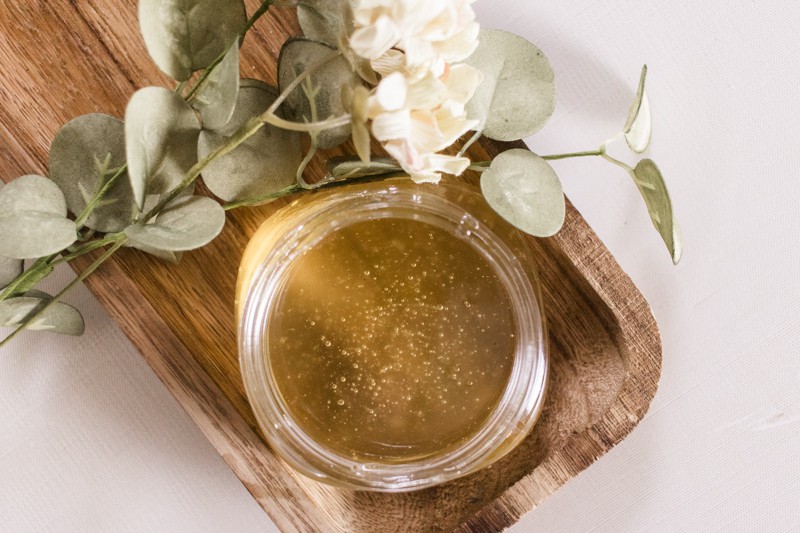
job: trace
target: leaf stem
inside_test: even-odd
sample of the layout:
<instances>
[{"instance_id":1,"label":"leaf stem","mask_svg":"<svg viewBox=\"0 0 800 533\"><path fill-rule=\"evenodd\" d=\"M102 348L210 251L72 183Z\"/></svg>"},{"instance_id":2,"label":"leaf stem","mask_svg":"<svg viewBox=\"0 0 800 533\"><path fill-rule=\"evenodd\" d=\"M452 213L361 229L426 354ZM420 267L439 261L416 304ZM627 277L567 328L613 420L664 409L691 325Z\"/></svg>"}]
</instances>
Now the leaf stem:
<instances>
[{"instance_id":1,"label":"leaf stem","mask_svg":"<svg viewBox=\"0 0 800 533\"><path fill-rule=\"evenodd\" d=\"M488 170L488 165L477 164L473 164L468 167L468 170L471 170L476 172L481 173L487 170Z\"/></svg>"},{"instance_id":2,"label":"leaf stem","mask_svg":"<svg viewBox=\"0 0 800 533\"><path fill-rule=\"evenodd\" d=\"M304 173L308 165L313 158L316 154L318 150L317 146L312 141L312 145L308 151L298 167L296 175L296 179L298 183L302 188L306 189L311 188L311 185L306 181L304 177Z\"/></svg>"},{"instance_id":3,"label":"leaf stem","mask_svg":"<svg viewBox=\"0 0 800 533\"><path fill-rule=\"evenodd\" d=\"M286 99L308 76L334 59L341 55L341 51L334 51L313 63L288 85L272 104L261 116L262 121L278 127L295 131L316 131L329 128L336 127L349 123L351 119L351 115L345 115L341 117L330 119L321 123L298 123L284 120L277 116L275 113L279 107Z\"/></svg>"},{"instance_id":4,"label":"leaf stem","mask_svg":"<svg viewBox=\"0 0 800 533\"><path fill-rule=\"evenodd\" d=\"M308 165L316 154L318 150L317 143L320 131L310 131L311 145L308 151L298 167L296 174L296 181L302 187L307 189L311 187L304 177L304 173ZM306 78L303 84L303 89L305 94L309 101L310 106L311 122L315 122L318 120L317 99L320 89L314 88L311 78Z\"/></svg>"},{"instance_id":5,"label":"leaf stem","mask_svg":"<svg viewBox=\"0 0 800 533\"><path fill-rule=\"evenodd\" d=\"M83 256L91 252L107 245L112 244L119 240L122 233L116 233L108 235L102 239L89 242L67 255L64 255L49 263L51 266L55 266L66 263Z\"/></svg>"},{"instance_id":6,"label":"leaf stem","mask_svg":"<svg viewBox=\"0 0 800 533\"><path fill-rule=\"evenodd\" d=\"M28 288L32 288L42 279L48 275L52 270L50 263L57 255L40 258L21 274L10 284L3 289L0 293L0 302L17 295L27 292Z\"/></svg>"},{"instance_id":7,"label":"leaf stem","mask_svg":"<svg viewBox=\"0 0 800 533\"><path fill-rule=\"evenodd\" d=\"M606 160L622 168L630 173L633 173L634 169L625 163L617 159L610 156L604 152L601 156Z\"/></svg>"},{"instance_id":8,"label":"leaf stem","mask_svg":"<svg viewBox=\"0 0 800 533\"><path fill-rule=\"evenodd\" d=\"M115 186L120 177L124 175L127 170L127 163L119 168L115 174L99 189L96 192L82 212L79 215L76 220L76 225L79 229L83 226L89 217L98 206L110 189Z\"/></svg>"},{"instance_id":9,"label":"leaf stem","mask_svg":"<svg viewBox=\"0 0 800 533\"><path fill-rule=\"evenodd\" d=\"M32 315L28 317L8 336L0 343L0 349L4 346L24 330L72 289L76 286L81 283L111 257L125 242L125 236L120 234L117 238L116 243L91 265L49 301Z\"/></svg>"},{"instance_id":10,"label":"leaf stem","mask_svg":"<svg viewBox=\"0 0 800 533\"><path fill-rule=\"evenodd\" d=\"M257 116L247 121L226 143L215 150L192 167L179 185L168 194L162 197L158 204L155 206L140 219L136 224L143 225L147 223L180 195L182 191L192 184L209 164L218 158L230 153L260 130L264 124Z\"/></svg>"},{"instance_id":11,"label":"leaf stem","mask_svg":"<svg viewBox=\"0 0 800 533\"><path fill-rule=\"evenodd\" d=\"M294 184L283 189L264 195L236 202L230 203L222 207L227 211L228 211L242 207L257 205L265 202L269 200L273 200L299 192L304 190L302 186Z\"/></svg>"},{"instance_id":12,"label":"leaf stem","mask_svg":"<svg viewBox=\"0 0 800 533\"><path fill-rule=\"evenodd\" d=\"M542 156L541 155L542 159L549 160L549 161L583 157L601 156L601 157L605 155L605 149L603 146L601 149L595 150L579 152L561 154Z\"/></svg>"},{"instance_id":13,"label":"leaf stem","mask_svg":"<svg viewBox=\"0 0 800 533\"><path fill-rule=\"evenodd\" d=\"M191 101L211 73L224 59L228 51L227 47L204 71L193 86L185 98L187 101ZM269 9L276 0L265 0L254 14L250 17L245 25L239 33L237 41L241 47L246 35L253 26Z\"/></svg>"},{"instance_id":14,"label":"leaf stem","mask_svg":"<svg viewBox=\"0 0 800 533\"><path fill-rule=\"evenodd\" d=\"M318 132L322 130L330 129L346 125L351 122L351 115L348 114L318 122L296 122L283 119L274 114L265 114L261 115L261 120L265 123L286 130L301 132Z\"/></svg>"},{"instance_id":15,"label":"leaf stem","mask_svg":"<svg viewBox=\"0 0 800 533\"><path fill-rule=\"evenodd\" d=\"M474 133L474 134L464 145L460 150L457 155L457 157L462 157L473 144L479 140L483 133L480 129Z\"/></svg>"},{"instance_id":16,"label":"leaf stem","mask_svg":"<svg viewBox=\"0 0 800 533\"><path fill-rule=\"evenodd\" d=\"M350 119L349 115L314 123L298 123L285 120L274 114L278 107L287 97L290 93L312 73L342 53L337 51L327 55L311 65L293 81L262 115L249 120L223 145L193 166L179 185L160 200L158 204L137 221L141 225L145 224L158 214L164 207L177 198L180 193L194 182L208 165L218 158L228 154L260 130L264 124L268 124L295 131L306 131L311 132L338 126L349 123Z\"/></svg>"},{"instance_id":17,"label":"leaf stem","mask_svg":"<svg viewBox=\"0 0 800 533\"><path fill-rule=\"evenodd\" d=\"M275 0L264 0L261 5L254 13L250 18L240 33L240 37L243 43L243 41L249 31L254 25L269 9L275 2Z\"/></svg>"}]
</instances>

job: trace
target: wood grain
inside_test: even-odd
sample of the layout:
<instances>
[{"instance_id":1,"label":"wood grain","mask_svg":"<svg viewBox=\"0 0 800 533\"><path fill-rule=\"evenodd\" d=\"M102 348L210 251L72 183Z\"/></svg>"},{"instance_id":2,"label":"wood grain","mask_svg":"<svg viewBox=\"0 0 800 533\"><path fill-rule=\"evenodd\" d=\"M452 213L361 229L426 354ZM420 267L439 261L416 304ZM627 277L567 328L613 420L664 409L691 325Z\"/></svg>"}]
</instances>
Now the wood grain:
<instances>
[{"instance_id":1,"label":"wood grain","mask_svg":"<svg viewBox=\"0 0 800 533\"><path fill-rule=\"evenodd\" d=\"M305 479L283 466L262 441L243 391L236 354L233 297L237 265L246 242L261 223L285 201L232 213L224 234L207 248L187 255L179 266L166 265L132 250L123 251L89 280L88 285L263 508L283 531L498 531L510 525L623 439L644 415L658 386L662 352L657 327L645 300L571 204L564 230L552 239L529 239L540 272L551 347L552 379L542 418L528 439L511 454L489 469L443 486L411 494L391 495L339 490ZM0 174L6 182L23 173L46 173L49 142L62 124L80 114L98 111L120 116L133 90L148 85L169 83L148 59L138 33L134 4L108 0L53 0L46 2L7 2L0 6L0 61L5 67L0 82ZM275 82L275 59L285 37L299 33L292 11L276 9L258 24L244 47L244 75ZM470 153L479 160L506 147L484 142ZM87 258L75 267L82 268L92 259Z\"/></svg>"}]
</instances>

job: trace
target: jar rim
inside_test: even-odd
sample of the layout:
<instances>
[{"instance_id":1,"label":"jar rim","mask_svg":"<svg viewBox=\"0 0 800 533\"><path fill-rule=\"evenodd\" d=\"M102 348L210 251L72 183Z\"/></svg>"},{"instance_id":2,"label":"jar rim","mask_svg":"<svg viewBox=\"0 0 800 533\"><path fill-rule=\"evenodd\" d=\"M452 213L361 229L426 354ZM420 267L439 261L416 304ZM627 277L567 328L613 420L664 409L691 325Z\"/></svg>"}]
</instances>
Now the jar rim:
<instances>
[{"instance_id":1,"label":"jar rim","mask_svg":"<svg viewBox=\"0 0 800 533\"><path fill-rule=\"evenodd\" d=\"M500 458L495 452L502 445L509 450L525 437L536 422L543 403L548 371L543 319L539 305L540 297L531 280L531 266L523 264L508 245L488 224L465 211L465 207L437 193L440 187L461 186L455 184L424 186L408 181L387 180L383 182L343 187L323 193L305 204L305 209L292 211L291 205L275 225L274 234L280 234L254 271L243 303L238 336L240 365L247 395L263 434L276 452L295 469L317 480L350 488L397 492L420 489L463 476ZM337 453L316 442L293 419L272 377L268 354L268 323L282 285L296 260L306 251L337 230L355 223L376 218L404 218L433 224L470 243L490 264L507 290L512 306L517 341L510 374L500 400L476 432L459 445L422 459L405 462L363 462ZM479 195L463 187L464 194ZM508 443L509 434L515 442Z\"/></svg>"}]
</instances>

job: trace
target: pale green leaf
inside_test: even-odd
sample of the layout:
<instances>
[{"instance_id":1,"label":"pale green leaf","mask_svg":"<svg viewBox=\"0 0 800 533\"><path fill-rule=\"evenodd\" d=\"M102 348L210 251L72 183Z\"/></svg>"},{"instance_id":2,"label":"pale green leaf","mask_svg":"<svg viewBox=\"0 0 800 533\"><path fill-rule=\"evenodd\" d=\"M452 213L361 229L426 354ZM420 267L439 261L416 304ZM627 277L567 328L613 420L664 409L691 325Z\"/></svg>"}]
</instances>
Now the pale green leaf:
<instances>
[{"instance_id":1,"label":"pale green leaf","mask_svg":"<svg viewBox=\"0 0 800 533\"><path fill-rule=\"evenodd\" d=\"M637 153L642 153L647 150L651 140L652 132L652 119L650 103L646 92L645 85L647 73L647 65L643 66L636 97L630 109L626 124L623 131L627 142L630 148Z\"/></svg>"},{"instance_id":2,"label":"pale green leaf","mask_svg":"<svg viewBox=\"0 0 800 533\"><path fill-rule=\"evenodd\" d=\"M66 218L67 208L63 193L54 182L41 176L27 175L16 179L0 190L0 256L15 259L37 258L59 252L74 243L77 238L77 229L74 222Z\"/></svg>"},{"instance_id":3,"label":"pale green leaf","mask_svg":"<svg viewBox=\"0 0 800 533\"><path fill-rule=\"evenodd\" d=\"M208 76L192 101L192 107L201 114L204 129L216 131L225 126L230 120L236 106L239 89L240 67L239 40L237 40L229 49L223 60Z\"/></svg>"},{"instance_id":4,"label":"pale green leaf","mask_svg":"<svg viewBox=\"0 0 800 533\"><path fill-rule=\"evenodd\" d=\"M116 118L101 114L92 114L79 117L71 121L60 130L52 143L49 158L50 177L63 191L70 212L77 216L86 208L88 200L125 165L125 152L124 123ZM126 173L117 178L116 183L104 196L102 203L96 208L84 224L88 227L103 232L117 232L125 228L133 218L134 202L130 181Z\"/></svg>"},{"instance_id":5,"label":"pale green leaf","mask_svg":"<svg viewBox=\"0 0 800 533\"><path fill-rule=\"evenodd\" d=\"M651 220L665 243L674 263L677 264L680 260L682 253L682 236L678 225L675 219L670 197L661 172L655 163L649 159L644 159L638 163L631 174L646 204Z\"/></svg>"},{"instance_id":6,"label":"pale green leaf","mask_svg":"<svg viewBox=\"0 0 800 533\"><path fill-rule=\"evenodd\" d=\"M157 258L172 264L178 264L182 260L183 252L175 252L167 250L161 250L149 247L145 245L128 241L127 240L124 246L127 247L134 248L153 256Z\"/></svg>"},{"instance_id":7,"label":"pale green leaf","mask_svg":"<svg viewBox=\"0 0 800 533\"><path fill-rule=\"evenodd\" d=\"M24 266L24 262L21 260L10 258L0 256L0 288L4 288L12 282L23 272ZM4 182L0 181L0 191L4 186Z\"/></svg>"},{"instance_id":8,"label":"pale green leaf","mask_svg":"<svg viewBox=\"0 0 800 533\"><path fill-rule=\"evenodd\" d=\"M26 329L36 331L42 331L75 336L83 335L85 328L85 323L79 311L73 307L61 302L56 302L30 324ZM51 296L38 291L30 291L26 296L11 298L0 302L0 327L17 327L24 323L26 318L37 312L52 300Z\"/></svg>"},{"instance_id":9,"label":"pale green leaf","mask_svg":"<svg viewBox=\"0 0 800 533\"><path fill-rule=\"evenodd\" d=\"M561 183L557 175L547 161L525 149L512 149L497 156L481 177L481 188L485 198L492 208L511 224L529 234L540 237L553 236L563 225L565 217L565 200Z\"/></svg>"},{"instance_id":10,"label":"pale green leaf","mask_svg":"<svg viewBox=\"0 0 800 533\"><path fill-rule=\"evenodd\" d=\"M369 163L365 163L359 159L341 157L337 157L328 161L328 182L356 179L369 177L386 176L403 171L394 160L389 158L373 158Z\"/></svg>"},{"instance_id":11,"label":"pale green leaf","mask_svg":"<svg viewBox=\"0 0 800 533\"><path fill-rule=\"evenodd\" d=\"M193 72L207 67L235 41L248 20L243 0L139 0L138 12L141 31L149 53L158 67L177 81L187 81Z\"/></svg>"},{"instance_id":12,"label":"pale green leaf","mask_svg":"<svg viewBox=\"0 0 800 533\"><path fill-rule=\"evenodd\" d=\"M125 233L133 247L141 247L144 251L155 250L174 252L188 251L203 247L219 235L225 225L225 210L215 201L207 197L195 196L186 198L180 198L169 205L157 216L153 222L145 225L135 225L126 229Z\"/></svg>"},{"instance_id":13,"label":"pale green leaf","mask_svg":"<svg viewBox=\"0 0 800 533\"><path fill-rule=\"evenodd\" d=\"M203 178L210 191L222 200L234 202L262 196L281 190L295 183L297 169L302 159L302 146L300 134L271 126L267 124L235 150L211 163L203 170ZM277 97L277 89L257 80L242 80L237 106L231 121L218 133L205 131L200 135L199 154L203 158L221 146L249 119L266 111Z\"/></svg>"},{"instance_id":14,"label":"pale green leaf","mask_svg":"<svg viewBox=\"0 0 800 533\"><path fill-rule=\"evenodd\" d=\"M46 262L36 262L26 271L24 276L17 278L4 288L2 292L4 296L15 295L22 295L32 290L37 284L48 276L54 271L54 267ZM19 265L23 265L22 260Z\"/></svg>"},{"instance_id":15,"label":"pale green leaf","mask_svg":"<svg viewBox=\"0 0 800 533\"><path fill-rule=\"evenodd\" d=\"M484 73L484 80L467 106L468 118L478 120L480 125L476 128L489 138L502 141L512 141L522 139L539 131L547 122L555 109L556 91L554 72L547 58L538 48L523 38L505 31L483 29L479 34L480 46L466 62Z\"/></svg>"},{"instance_id":16,"label":"pale green leaf","mask_svg":"<svg viewBox=\"0 0 800 533\"><path fill-rule=\"evenodd\" d=\"M315 94L308 95L308 87L305 82L291 92L285 103L289 118L299 122L309 122L342 116L346 113L341 94L342 87L360 85L360 77L355 73L347 60L340 56L330 61L310 75L310 85ZM278 73L281 92L310 66L332 53L335 49L325 44L301 38L287 40L282 49L279 60ZM316 143L319 148L326 149L335 147L349 139L352 127L348 124L319 132ZM316 113L313 113L310 96L314 98Z\"/></svg>"},{"instance_id":17,"label":"pale green leaf","mask_svg":"<svg viewBox=\"0 0 800 533\"><path fill-rule=\"evenodd\" d=\"M4 288L17 278L23 271L24 264L22 260L4 257L0 256L0 289Z\"/></svg>"},{"instance_id":18,"label":"pale green leaf","mask_svg":"<svg viewBox=\"0 0 800 533\"><path fill-rule=\"evenodd\" d=\"M36 175L26 175L13 180L0 190L0 217L6 216L12 213L37 212L66 217L67 213L67 205L63 194L57 185L47 178Z\"/></svg>"},{"instance_id":19,"label":"pale green leaf","mask_svg":"<svg viewBox=\"0 0 800 533\"><path fill-rule=\"evenodd\" d=\"M336 47L339 45L340 38L352 32L352 22L346 26L344 17L345 7L341 0L300 0L297 5L297 14L299 23L304 35L310 39Z\"/></svg>"},{"instance_id":20,"label":"pale green leaf","mask_svg":"<svg viewBox=\"0 0 800 533\"><path fill-rule=\"evenodd\" d=\"M125 133L128 171L135 200L141 210L146 195L167 193L181 183L190 168L197 163L197 143L200 131L200 124L193 109L176 93L167 89L158 87L149 87L137 91L129 102L126 110Z\"/></svg>"}]
</instances>

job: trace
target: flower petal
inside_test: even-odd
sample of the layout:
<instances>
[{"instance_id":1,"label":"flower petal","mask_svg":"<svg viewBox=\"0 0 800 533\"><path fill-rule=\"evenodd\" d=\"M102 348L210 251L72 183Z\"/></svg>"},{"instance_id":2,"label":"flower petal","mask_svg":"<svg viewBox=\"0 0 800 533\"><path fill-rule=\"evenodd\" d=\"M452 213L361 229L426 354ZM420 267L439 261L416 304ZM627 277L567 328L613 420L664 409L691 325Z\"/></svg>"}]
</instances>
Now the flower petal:
<instances>
[{"instance_id":1,"label":"flower petal","mask_svg":"<svg viewBox=\"0 0 800 533\"><path fill-rule=\"evenodd\" d=\"M390 49L385 54L371 62L372 68L382 76L386 76L394 72L401 71L405 65L405 55L400 50Z\"/></svg>"},{"instance_id":2,"label":"flower petal","mask_svg":"<svg viewBox=\"0 0 800 533\"><path fill-rule=\"evenodd\" d=\"M378 105L383 109L387 111L398 111L406 106L408 91L408 84L404 76L400 72L395 72L382 79L376 89L375 96Z\"/></svg>"},{"instance_id":3,"label":"flower petal","mask_svg":"<svg viewBox=\"0 0 800 533\"><path fill-rule=\"evenodd\" d=\"M374 119L372 123L372 130L374 137L380 141L384 141L400 139L407 139L411 136L412 126L411 114L409 110L401 110L399 111L389 112L381 114Z\"/></svg>"},{"instance_id":4,"label":"flower petal","mask_svg":"<svg viewBox=\"0 0 800 533\"><path fill-rule=\"evenodd\" d=\"M377 59L383 55L397 43L401 36L400 30L392 19L387 16L380 16L373 24L356 29L350 37L350 46L357 54L368 59Z\"/></svg>"}]
</instances>

